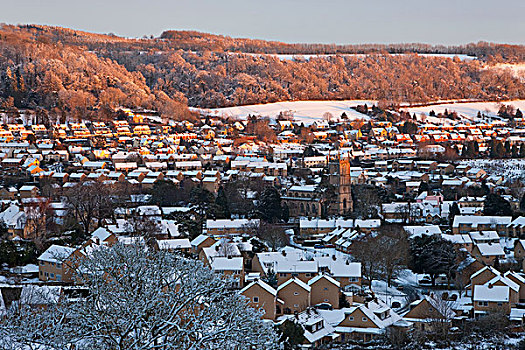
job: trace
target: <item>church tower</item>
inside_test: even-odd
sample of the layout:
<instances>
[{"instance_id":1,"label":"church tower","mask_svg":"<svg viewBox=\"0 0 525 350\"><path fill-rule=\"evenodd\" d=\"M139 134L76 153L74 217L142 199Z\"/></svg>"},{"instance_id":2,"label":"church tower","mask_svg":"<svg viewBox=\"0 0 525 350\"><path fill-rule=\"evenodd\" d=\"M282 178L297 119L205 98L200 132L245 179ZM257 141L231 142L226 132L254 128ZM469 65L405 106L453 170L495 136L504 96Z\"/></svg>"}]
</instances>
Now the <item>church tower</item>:
<instances>
[{"instance_id":1,"label":"church tower","mask_svg":"<svg viewBox=\"0 0 525 350\"><path fill-rule=\"evenodd\" d=\"M335 188L336 197L332 199L330 207L330 215L342 215L347 214L353 210L353 205L351 189L350 162L348 157L341 157L339 156L337 160L331 163L329 167L330 173L330 182Z\"/></svg>"}]
</instances>

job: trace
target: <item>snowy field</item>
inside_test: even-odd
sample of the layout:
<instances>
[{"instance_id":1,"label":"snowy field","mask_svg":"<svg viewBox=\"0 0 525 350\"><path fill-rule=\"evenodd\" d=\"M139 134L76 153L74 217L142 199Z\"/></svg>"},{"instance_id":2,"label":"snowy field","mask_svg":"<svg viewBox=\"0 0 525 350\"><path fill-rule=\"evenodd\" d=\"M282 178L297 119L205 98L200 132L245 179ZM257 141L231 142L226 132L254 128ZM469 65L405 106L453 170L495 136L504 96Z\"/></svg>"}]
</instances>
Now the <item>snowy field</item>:
<instances>
[{"instance_id":1,"label":"snowy field","mask_svg":"<svg viewBox=\"0 0 525 350\"><path fill-rule=\"evenodd\" d=\"M275 118L281 112L292 111L296 121L303 122L308 125L317 120L323 119L323 114L327 112L331 113L335 119L339 118L344 111L350 120L361 119L367 120L371 118L362 114L351 108L361 104L373 105L377 101L367 100L335 100L333 101L301 101L281 102L210 109L206 109L192 108L195 110L213 115L221 116L225 116L244 119L249 115L260 115L266 117ZM407 107L402 109L411 113L415 113L419 118L421 114L428 115L433 109L436 113L444 112L446 108L449 111L455 111L467 121L475 121L478 110L489 117L496 117L499 106L499 102L465 102L459 103L445 102L440 104L418 107ZM525 100L505 101L503 104L509 104L525 112ZM450 123L449 119L427 117L427 122Z\"/></svg>"},{"instance_id":2,"label":"snowy field","mask_svg":"<svg viewBox=\"0 0 525 350\"><path fill-rule=\"evenodd\" d=\"M520 179L521 181L525 181L525 159L474 159L470 160L464 160L459 162L462 164L467 164L473 167L481 168L491 175L495 175L502 176L507 180L515 180Z\"/></svg>"},{"instance_id":3,"label":"snowy field","mask_svg":"<svg viewBox=\"0 0 525 350\"><path fill-rule=\"evenodd\" d=\"M461 116L463 116L469 119L475 118L478 112L479 111L488 116L497 116L500 104L499 102L466 102L462 103L446 103L420 107L416 107L402 108L405 110L414 113L418 116L422 114L428 115L432 109L436 114L444 112L446 108L449 112L456 111ZM525 110L525 100L517 100L513 101L501 102L506 105L511 105L521 110Z\"/></svg>"},{"instance_id":4,"label":"snowy field","mask_svg":"<svg viewBox=\"0 0 525 350\"><path fill-rule=\"evenodd\" d=\"M360 104L364 104L373 105L375 101L365 100L341 100L339 101L302 101L280 102L265 104L239 106L213 109L205 109L200 111L208 112L213 115L234 117L244 119L249 115L260 115L264 117L276 118L280 112L292 111L296 121L305 123L305 125L309 125L315 121L323 119L323 114L327 112L331 113L335 119L339 118L344 111L350 120L361 119L367 120L371 117L360 113L351 108Z\"/></svg>"}]
</instances>

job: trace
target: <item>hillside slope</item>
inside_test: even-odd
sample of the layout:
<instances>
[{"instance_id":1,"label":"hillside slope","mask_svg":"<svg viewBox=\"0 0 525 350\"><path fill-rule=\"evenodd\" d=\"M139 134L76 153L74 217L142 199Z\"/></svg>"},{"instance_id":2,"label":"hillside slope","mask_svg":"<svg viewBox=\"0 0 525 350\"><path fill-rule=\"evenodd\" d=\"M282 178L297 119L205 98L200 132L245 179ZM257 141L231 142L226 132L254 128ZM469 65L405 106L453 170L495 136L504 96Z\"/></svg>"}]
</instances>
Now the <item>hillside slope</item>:
<instances>
[{"instance_id":1,"label":"hillside slope","mask_svg":"<svg viewBox=\"0 0 525 350\"><path fill-rule=\"evenodd\" d=\"M238 39L196 32L165 32L161 38L128 39L109 35L87 33L64 28L30 25L26 26L3 26L0 31L0 97L4 105L13 104L18 107L41 107L75 115L89 114L91 105L97 107L97 112L119 105L159 109L164 116L178 118L190 117L186 105L208 108L283 101L369 99L396 102L426 102L451 99L504 100L525 98L525 85L509 71L486 69L487 62L520 60L525 47L482 43L456 47L434 47L422 44L341 46L292 44L246 39ZM360 51L373 52L360 55L334 55L313 57L306 59L282 60L265 52L298 53L316 49L320 52ZM487 59L468 60L446 57L411 54L391 55L383 49L411 52L419 47L422 51L476 54Z\"/></svg>"},{"instance_id":2,"label":"hillside slope","mask_svg":"<svg viewBox=\"0 0 525 350\"><path fill-rule=\"evenodd\" d=\"M178 98L168 97L162 90L151 89L140 72L130 72L125 67L110 59L101 57L78 46L66 45L61 42L35 36L25 30L19 30L15 27L5 27L0 30L0 102L5 110L13 107L24 108L43 108L60 116L66 114L73 117L90 117L97 118L102 113L121 105L132 107L154 108L160 110L168 117L174 117L188 113L185 98L179 94Z\"/></svg>"}]
</instances>

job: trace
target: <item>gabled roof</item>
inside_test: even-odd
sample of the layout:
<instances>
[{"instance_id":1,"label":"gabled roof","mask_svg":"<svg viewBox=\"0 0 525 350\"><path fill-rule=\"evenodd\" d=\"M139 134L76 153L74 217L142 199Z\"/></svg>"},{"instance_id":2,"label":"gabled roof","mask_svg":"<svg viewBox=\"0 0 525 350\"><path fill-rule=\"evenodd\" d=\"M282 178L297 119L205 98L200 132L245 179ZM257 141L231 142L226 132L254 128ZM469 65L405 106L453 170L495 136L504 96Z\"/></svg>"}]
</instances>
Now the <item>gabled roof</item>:
<instances>
[{"instance_id":1,"label":"gabled roof","mask_svg":"<svg viewBox=\"0 0 525 350\"><path fill-rule=\"evenodd\" d=\"M210 263L213 271L241 271L243 268L243 257L214 257Z\"/></svg>"},{"instance_id":2,"label":"gabled roof","mask_svg":"<svg viewBox=\"0 0 525 350\"><path fill-rule=\"evenodd\" d=\"M111 233L106 229L102 227L98 227L92 234L91 237L93 238L97 238L101 241L103 241L107 239L107 238L111 236Z\"/></svg>"},{"instance_id":3,"label":"gabled roof","mask_svg":"<svg viewBox=\"0 0 525 350\"><path fill-rule=\"evenodd\" d=\"M201 234L191 241L191 245L196 247L203 243L207 238L210 238L210 236L202 234Z\"/></svg>"},{"instance_id":4,"label":"gabled roof","mask_svg":"<svg viewBox=\"0 0 525 350\"><path fill-rule=\"evenodd\" d=\"M278 292L283 289L287 286L293 283L297 284L298 285L302 288L309 292L311 291L311 287L302 281L298 279L295 278L291 278L279 286L278 286L277 290Z\"/></svg>"},{"instance_id":5,"label":"gabled roof","mask_svg":"<svg viewBox=\"0 0 525 350\"><path fill-rule=\"evenodd\" d=\"M510 287L506 286L477 285L474 285L473 301L479 301L502 302L508 302L510 297Z\"/></svg>"},{"instance_id":6,"label":"gabled roof","mask_svg":"<svg viewBox=\"0 0 525 350\"><path fill-rule=\"evenodd\" d=\"M308 285L311 286L317 282L322 279L326 279L327 280L338 287L340 287L340 283L332 278L332 277L322 274L318 274L318 275L308 281Z\"/></svg>"},{"instance_id":7,"label":"gabled roof","mask_svg":"<svg viewBox=\"0 0 525 350\"><path fill-rule=\"evenodd\" d=\"M500 281L512 289L517 292L519 292L520 286L515 282L508 278L501 275L495 277L486 283L484 284L487 285L492 285Z\"/></svg>"},{"instance_id":8,"label":"gabled roof","mask_svg":"<svg viewBox=\"0 0 525 350\"><path fill-rule=\"evenodd\" d=\"M505 253L500 243L480 243L476 245L482 256L505 256Z\"/></svg>"},{"instance_id":9,"label":"gabled roof","mask_svg":"<svg viewBox=\"0 0 525 350\"><path fill-rule=\"evenodd\" d=\"M238 292L241 294L248 290L249 289L257 285L259 286L266 291L274 296L278 295L277 294L277 290L270 286L270 285L259 279L255 281L246 286Z\"/></svg>"},{"instance_id":10,"label":"gabled roof","mask_svg":"<svg viewBox=\"0 0 525 350\"><path fill-rule=\"evenodd\" d=\"M477 227L479 225L492 225L490 226L499 225L507 225L511 222L512 218L511 216L487 216L465 215L455 215L452 227L459 227L460 224L470 224L474 227Z\"/></svg>"},{"instance_id":11,"label":"gabled roof","mask_svg":"<svg viewBox=\"0 0 525 350\"><path fill-rule=\"evenodd\" d=\"M514 277L516 279L521 283L525 284L525 277L522 275L516 272L511 271L507 271L504 275L506 278L510 279L510 277Z\"/></svg>"},{"instance_id":12,"label":"gabled roof","mask_svg":"<svg viewBox=\"0 0 525 350\"><path fill-rule=\"evenodd\" d=\"M314 261L302 261L284 260L276 262L275 267L275 272L278 273L318 273L318 264Z\"/></svg>"},{"instance_id":13,"label":"gabled roof","mask_svg":"<svg viewBox=\"0 0 525 350\"><path fill-rule=\"evenodd\" d=\"M57 245L51 245L45 252L41 254L38 260L40 260L48 262L61 262L63 258L64 259L68 258L76 249L77 248L68 247Z\"/></svg>"},{"instance_id":14,"label":"gabled roof","mask_svg":"<svg viewBox=\"0 0 525 350\"><path fill-rule=\"evenodd\" d=\"M487 270L491 271L494 275L498 276L502 274L497 270L491 266L486 266L482 268L481 269L474 273L470 276L470 279L472 279L479 275Z\"/></svg>"}]
</instances>

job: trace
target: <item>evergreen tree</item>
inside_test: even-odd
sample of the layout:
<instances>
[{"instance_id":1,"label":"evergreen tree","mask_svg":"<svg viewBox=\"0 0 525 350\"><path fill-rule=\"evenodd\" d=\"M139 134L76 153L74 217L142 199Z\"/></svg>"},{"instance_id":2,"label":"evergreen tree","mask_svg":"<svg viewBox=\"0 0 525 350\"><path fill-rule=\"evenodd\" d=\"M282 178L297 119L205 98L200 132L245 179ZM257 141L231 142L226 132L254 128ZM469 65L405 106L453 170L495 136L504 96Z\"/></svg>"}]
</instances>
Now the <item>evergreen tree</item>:
<instances>
[{"instance_id":1,"label":"evergreen tree","mask_svg":"<svg viewBox=\"0 0 525 350\"><path fill-rule=\"evenodd\" d=\"M448 216L450 224L452 224L453 221L455 216L458 215L460 215L460 210L458 205L457 202L454 202L450 208L449 210L449 214Z\"/></svg>"},{"instance_id":2,"label":"evergreen tree","mask_svg":"<svg viewBox=\"0 0 525 350\"><path fill-rule=\"evenodd\" d=\"M494 138L491 138L490 142L489 140L489 157L491 158L495 158L496 144L496 140Z\"/></svg>"},{"instance_id":3,"label":"evergreen tree","mask_svg":"<svg viewBox=\"0 0 525 350\"><path fill-rule=\"evenodd\" d=\"M479 153L479 145L477 141L472 141L472 146L471 144L472 152L472 157L476 157Z\"/></svg>"},{"instance_id":4,"label":"evergreen tree","mask_svg":"<svg viewBox=\"0 0 525 350\"><path fill-rule=\"evenodd\" d=\"M224 188L220 185L215 202L215 210L216 212L215 217L218 219L229 219L231 218L231 214L227 197L225 193Z\"/></svg>"},{"instance_id":5,"label":"evergreen tree","mask_svg":"<svg viewBox=\"0 0 525 350\"><path fill-rule=\"evenodd\" d=\"M418 273L429 274L434 287L435 285L435 280L438 275L443 274L447 276L449 283L455 272L457 266L456 261L457 256L453 243L437 235L422 235L411 239L410 246L411 260L410 267L413 272Z\"/></svg>"},{"instance_id":6,"label":"evergreen tree","mask_svg":"<svg viewBox=\"0 0 525 350\"><path fill-rule=\"evenodd\" d=\"M511 146L509 141L506 141L504 145L505 155L506 157L510 157L511 153Z\"/></svg>"},{"instance_id":7,"label":"evergreen tree","mask_svg":"<svg viewBox=\"0 0 525 350\"><path fill-rule=\"evenodd\" d=\"M164 180L160 180L155 182L151 191L151 202L160 206L173 206L177 204L177 195L181 190L172 181Z\"/></svg>"},{"instance_id":8,"label":"evergreen tree","mask_svg":"<svg viewBox=\"0 0 525 350\"><path fill-rule=\"evenodd\" d=\"M287 204L285 203L283 203L282 206L282 219L285 223L289 221L290 214L289 212L289 208Z\"/></svg>"},{"instance_id":9,"label":"evergreen tree","mask_svg":"<svg viewBox=\"0 0 525 350\"><path fill-rule=\"evenodd\" d=\"M15 266L17 262L17 249L15 244L11 241L7 240L0 243L0 265L5 264L7 264L7 266Z\"/></svg>"},{"instance_id":10,"label":"evergreen tree","mask_svg":"<svg viewBox=\"0 0 525 350\"><path fill-rule=\"evenodd\" d=\"M505 149L502 142L498 141L496 144L496 148L495 155L496 153L496 158L503 158L505 155Z\"/></svg>"},{"instance_id":11,"label":"evergreen tree","mask_svg":"<svg viewBox=\"0 0 525 350\"><path fill-rule=\"evenodd\" d=\"M465 143L463 146L461 154L463 158L470 158L471 156L470 146L470 142Z\"/></svg>"},{"instance_id":12,"label":"evergreen tree","mask_svg":"<svg viewBox=\"0 0 525 350\"><path fill-rule=\"evenodd\" d=\"M261 280L269 285L274 288L277 288L278 284L278 280L277 275L271 267Z\"/></svg>"},{"instance_id":13,"label":"evergreen tree","mask_svg":"<svg viewBox=\"0 0 525 350\"><path fill-rule=\"evenodd\" d=\"M304 343L305 339L303 327L290 319L286 319L282 324L278 326L278 331L280 334L280 338L279 342L284 346L284 350L292 350L299 349L299 346Z\"/></svg>"},{"instance_id":14,"label":"evergreen tree","mask_svg":"<svg viewBox=\"0 0 525 350\"><path fill-rule=\"evenodd\" d=\"M513 213L512 208L509 202L499 195L493 193L489 193L486 197L484 203L484 207L483 214L489 216L512 216Z\"/></svg>"},{"instance_id":15,"label":"evergreen tree","mask_svg":"<svg viewBox=\"0 0 525 350\"><path fill-rule=\"evenodd\" d=\"M427 193L429 190L429 186L427 182L423 181L422 181L419 187L418 192L420 195L421 193L426 191Z\"/></svg>"},{"instance_id":16,"label":"evergreen tree","mask_svg":"<svg viewBox=\"0 0 525 350\"><path fill-rule=\"evenodd\" d=\"M521 145L520 147L519 154L519 158L525 158L525 145Z\"/></svg>"},{"instance_id":17,"label":"evergreen tree","mask_svg":"<svg viewBox=\"0 0 525 350\"><path fill-rule=\"evenodd\" d=\"M214 207L215 199L212 193L205 189L200 186L196 186L191 189L190 196L190 201L195 207L198 214L204 217L210 216L213 217L215 213Z\"/></svg>"},{"instance_id":18,"label":"evergreen tree","mask_svg":"<svg viewBox=\"0 0 525 350\"><path fill-rule=\"evenodd\" d=\"M268 187L260 194L257 205L256 210L259 218L269 223L277 223L283 219L283 208L281 204L281 197L279 191L274 187Z\"/></svg>"},{"instance_id":19,"label":"evergreen tree","mask_svg":"<svg viewBox=\"0 0 525 350\"><path fill-rule=\"evenodd\" d=\"M519 108L516 110L515 117L516 118L523 118L523 114Z\"/></svg>"}]
</instances>

